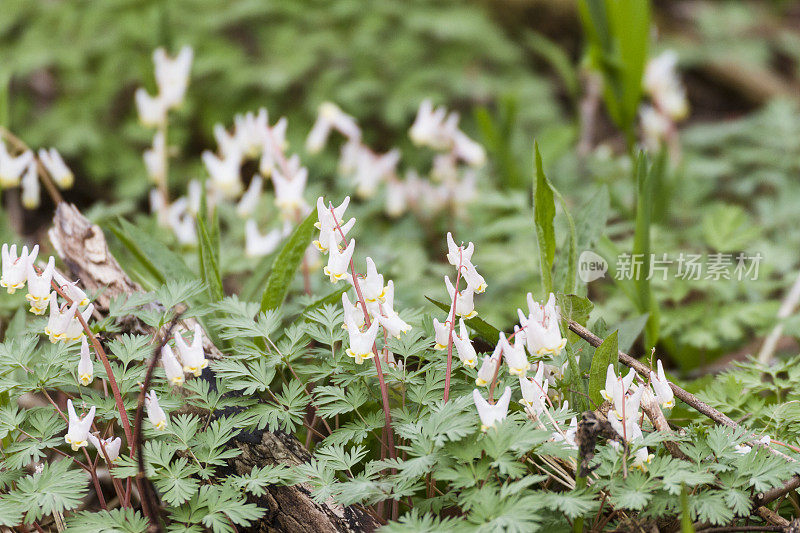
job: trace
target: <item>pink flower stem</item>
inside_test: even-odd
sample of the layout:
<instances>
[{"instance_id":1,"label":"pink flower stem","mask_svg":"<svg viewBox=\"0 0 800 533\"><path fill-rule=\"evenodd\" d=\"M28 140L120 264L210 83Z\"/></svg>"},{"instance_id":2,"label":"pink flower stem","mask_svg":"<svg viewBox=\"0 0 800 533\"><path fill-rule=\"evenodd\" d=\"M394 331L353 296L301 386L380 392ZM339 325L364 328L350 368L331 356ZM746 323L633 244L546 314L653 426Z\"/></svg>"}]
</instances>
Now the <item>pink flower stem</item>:
<instances>
[{"instance_id":1,"label":"pink flower stem","mask_svg":"<svg viewBox=\"0 0 800 533\"><path fill-rule=\"evenodd\" d=\"M452 305L449 315L449 325L447 351L447 357L445 383L445 389L443 398L444 402L448 402L452 367L453 343L453 334L455 319L457 299L460 293L458 286L461 278L461 270L463 266L462 249L463 248L459 247L459 263L457 271L457 275L454 287L454 293Z\"/></svg>"},{"instance_id":2,"label":"pink flower stem","mask_svg":"<svg viewBox=\"0 0 800 533\"><path fill-rule=\"evenodd\" d=\"M397 456L394 441L394 437L389 403L388 390L382 370L380 359L376 344L374 342L373 347L374 360L380 389L385 421L385 426L388 442L389 456L394 460ZM354 266L354 263L351 256L350 263L350 267L353 284L357 294L358 300L362 307L365 320L365 325L368 329L371 325L371 321ZM347 241L337 218L332 204L328 205L336 227L345 243ZM333 246L338 246L335 242Z\"/></svg>"}]
</instances>

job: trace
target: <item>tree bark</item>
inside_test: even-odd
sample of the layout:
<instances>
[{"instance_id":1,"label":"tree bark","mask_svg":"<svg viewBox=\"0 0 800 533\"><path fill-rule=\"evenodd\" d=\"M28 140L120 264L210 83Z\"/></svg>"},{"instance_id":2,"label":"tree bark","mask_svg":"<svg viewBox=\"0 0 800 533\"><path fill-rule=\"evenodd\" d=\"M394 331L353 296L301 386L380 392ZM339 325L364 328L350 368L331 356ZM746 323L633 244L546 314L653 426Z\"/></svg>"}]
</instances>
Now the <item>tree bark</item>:
<instances>
[{"instance_id":1,"label":"tree bark","mask_svg":"<svg viewBox=\"0 0 800 533\"><path fill-rule=\"evenodd\" d=\"M143 291L141 287L130 279L110 252L101 229L86 219L74 205L60 203L56 210L53 227L49 232L50 239L58 255L89 293L96 294L95 307L100 312L107 311L112 300L119 296ZM328 532L364 532L377 530L379 523L360 506L342 506L333 501L318 503L311 498L309 487L300 484L292 486L270 486L262 497L250 499L266 510L265 516L249 528L239 531L304 533L309 531ZM229 473L246 474L255 466L278 464L298 465L309 460L310 456L297 439L283 432L260 431L255 433L242 433L231 441L230 445L241 449L241 454L228 462ZM130 316L119 321L127 332L154 334L153 329ZM219 359L222 355L205 334L205 347L208 358ZM182 325L188 329L194 326L194 320L186 319Z\"/></svg>"}]
</instances>

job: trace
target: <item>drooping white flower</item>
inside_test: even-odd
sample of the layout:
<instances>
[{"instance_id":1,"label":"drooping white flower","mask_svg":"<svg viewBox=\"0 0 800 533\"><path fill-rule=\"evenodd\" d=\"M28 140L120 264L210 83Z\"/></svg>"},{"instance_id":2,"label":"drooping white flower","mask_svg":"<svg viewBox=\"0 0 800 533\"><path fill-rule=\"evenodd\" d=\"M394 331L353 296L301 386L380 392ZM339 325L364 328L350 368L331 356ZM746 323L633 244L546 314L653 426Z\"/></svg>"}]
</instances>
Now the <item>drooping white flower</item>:
<instances>
[{"instance_id":1,"label":"drooping white flower","mask_svg":"<svg viewBox=\"0 0 800 533\"><path fill-rule=\"evenodd\" d=\"M461 275L466 281L469 287L472 288L475 293L483 293L488 286L485 280L477 271L475 266L470 261L466 261L462 266L462 270Z\"/></svg>"},{"instance_id":2,"label":"drooping white flower","mask_svg":"<svg viewBox=\"0 0 800 533\"><path fill-rule=\"evenodd\" d=\"M504 333L500 332L498 345L502 345L502 351L509 369L510 375L525 376L530 366L525 349L524 342L524 336L521 338L517 337L522 333L516 333L513 345L508 342Z\"/></svg>"},{"instance_id":3,"label":"drooping white flower","mask_svg":"<svg viewBox=\"0 0 800 533\"><path fill-rule=\"evenodd\" d=\"M2 274L0 277L0 286L5 287L9 294L13 294L16 290L25 286L27 279L27 267L28 263L34 263L38 254L39 246L35 245L29 253L27 246L23 246L21 254L17 257L17 248L14 243L9 247L7 243L4 243L0 252L0 256L2 260Z\"/></svg>"},{"instance_id":4,"label":"drooping white flower","mask_svg":"<svg viewBox=\"0 0 800 533\"><path fill-rule=\"evenodd\" d=\"M675 406L674 394L669 382L666 378L660 358L657 362L657 373L650 371L651 384L655 393L656 399L662 408L671 408Z\"/></svg>"},{"instance_id":5,"label":"drooping white flower","mask_svg":"<svg viewBox=\"0 0 800 533\"><path fill-rule=\"evenodd\" d=\"M64 306L65 309L62 310L57 301L57 294L54 290L49 298L50 311L48 323L45 329L45 333L49 336L50 341L54 343L62 338L69 325L77 309L78 304L75 301L70 307Z\"/></svg>"},{"instance_id":6,"label":"drooping white flower","mask_svg":"<svg viewBox=\"0 0 800 533\"><path fill-rule=\"evenodd\" d=\"M23 173L26 169L34 160L33 152L28 150L17 156L12 156L8 151L4 142L0 139L0 187L7 188L18 186Z\"/></svg>"},{"instance_id":7,"label":"drooping white flower","mask_svg":"<svg viewBox=\"0 0 800 533\"><path fill-rule=\"evenodd\" d=\"M308 205L303 197L307 183L308 171L305 167L299 169L291 175L285 176L279 170L273 171L272 180L275 191L275 204L281 211L285 218L291 218L299 211L307 209Z\"/></svg>"},{"instance_id":8,"label":"drooping white flower","mask_svg":"<svg viewBox=\"0 0 800 533\"><path fill-rule=\"evenodd\" d=\"M78 317L80 316L87 323L94 310L94 304L90 304L82 311L76 310L63 333L55 340L60 340L69 343L79 340L85 336L85 332L82 324ZM51 337L51 343L53 340Z\"/></svg>"},{"instance_id":9,"label":"drooping white flower","mask_svg":"<svg viewBox=\"0 0 800 533\"><path fill-rule=\"evenodd\" d=\"M187 185L187 211L192 215L196 217L200 212L204 185L198 179L191 179ZM207 203L210 203L210 198L207 197Z\"/></svg>"},{"instance_id":10,"label":"drooping white flower","mask_svg":"<svg viewBox=\"0 0 800 533\"><path fill-rule=\"evenodd\" d=\"M364 360L374 357L374 353L372 349L378 332L379 320L374 320L366 331L362 332L356 325L354 321L346 323L349 339L349 346L346 351L347 355L353 358L356 364L362 364Z\"/></svg>"},{"instance_id":11,"label":"drooping white flower","mask_svg":"<svg viewBox=\"0 0 800 533\"><path fill-rule=\"evenodd\" d=\"M64 438L66 443L70 444L73 451L77 450L88 445L89 432L95 415L95 406L92 406L87 414L80 418L77 415L71 399L67 399L68 423L68 431Z\"/></svg>"},{"instance_id":12,"label":"drooping white flower","mask_svg":"<svg viewBox=\"0 0 800 533\"><path fill-rule=\"evenodd\" d=\"M258 257L270 254L278 247L283 237L281 230L278 227L263 235L259 231L255 219L248 219L245 224L245 252L248 257Z\"/></svg>"},{"instance_id":13,"label":"drooping white flower","mask_svg":"<svg viewBox=\"0 0 800 533\"><path fill-rule=\"evenodd\" d=\"M78 380L83 386L87 386L93 381L93 365L90 354L88 343L84 335L81 339L80 360L78 366Z\"/></svg>"},{"instance_id":14,"label":"drooping white flower","mask_svg":"<svg viewBox=\"0 0 800 533\"><path fill-rule=\"evenodd\" d=\"M673 128L673 124L670 119L654 107L648 105L644 105L640 107L639 115L644 144L651 151L656 152L661 148L662 144L667 138L671 129Z\"/></svg>"},{"instance_id":15,"label":"drooping white flower","mask_svg":"<svg viewBox=\"0 0 800 533\"><path fill-rule=\"evenodd\" d=\"M145 394L145 405L149 421L150 421L157 430L162 430L166 427L168 420L166 415L159 403L155 390L151 390L149 393Z\"/></svg>"},{"instance_id":16,"label":"drooping white flower","mask_svg":"<svg viewBox=\"0 0 800 533\"><path fill-rule=\"evenodd\" d=\"M478 143L471 139L461 131L456 130L453 135L453 149L455 154L462 160L469 165L475 167L480 167L484 165L486 161L486 154L484 148Z\"/></svg>"},{"instance_id":17,"label":"drooping white flower","mask_svg":"<svg viewBox=\"0 0 800 533\"><path fill-rule=\"evenodd\" d=\"M152 96L143 88L139 88L135 93L135 100L140 122L145 126L150 127L160 127L166 122L167 112L167 107L164 101L160 95Z\"/></svg>"},{"instance_id":18,"label":"drooping white flower","mask_svg":"<svg viewBox=\"0 0 800 533\"><path fill-rule=\"evenodd\" d=\"M193 58L193 51L191 47L185 45L175 58L170 58L162 47L154 50L153 59L155 66L155 78L162 98L166 107L173 108L179 107L182 103L188 86L190 71Z\"/></svg>"},{"instance_id":19,"label":"drooping white flower","mask_svg":"<svg viewBox=\"0 0 800 533\"><path fill-rule=\"evenodd\" d=\"M521 391L523 398L520 403L532 410L534 414L540 414L546 407L547 396L549 384L544 377L544 364L539 361L536 373L532 379L519 374L519 380Z\"/></svg>"},{"instance_id":20,"label":"drooping white flower","mask_svg":"<svg viewBox=\"0 0 800 533\"><path fill-rule=\"evenodd\" d=\"M357 330L363 327L365 323L365 319L362 308L358 302L353 303L352 304L346 292L342 294L342 298L344 317L344 322L342 326L343 329L347 329L348 323L352 323Z\"/></svg>"},{"instance_id":21,"label":"drooping white flower","mask_svg":"<svg viewBox=\"0 0 800 533\"><path fill-rule=\"evenodd\" d=\"M677 66L678 56L674 51L668 50L649 61L646 67L644 77L644 88L651 96L657 107L674 121L684 119L688 112L688 104L685 90L677 73Z\"/></svg>"},{"instance_id":22,"label":"drooping white flower","mask_svg":"<svg viewBox=\"0 0 800 533\"><path fill-rule=\"evenodd\" d=\"M620 388L615 390L615 396L613 404L613 408L609 413L608 420L617 433L623 436L626 440L630 440L635 431L634 426L638 425L638 421L640 417L639 409L641 400L645 387L641 386L636 388L630 393L622 393Z\"/></svg>"},{"instance_id":23,"label":"drooping white flower","mask_svg":"<svg viewBox=\"0 0 800 533\"><path fill-rule=\"evenodd\" d=\"M24 208L31 210L36 209L40 204L40 186L36 163L32 160L22 177L20 184L21 188L21 201Z\"/></svg>"},{"instance_id":24,"label":"drooping white flower","mask_svg":"<svg viewBox=\"0 0 800 533\"><path fill-rule=\"evenodd\" d=\"M323 271L330 279L331 283L336 283L346 277L348 269L354 250L355 244L355 240L352 238L346 248L341 252L338 246L330 246L327 266L324 267ZM328 239L329 242L335 242L335 236L331 230Z\"/></svg>"},{"instance_id":25,"label":"drooping white flower","mask_svg":"<svg viewBox=\"0 0 800 533\"><path fill-rule=\"evenodd\" d=\"M477 364L477 354L470 340L463 318L460 318L459 331L460 331L459 335L453 335L453 342L456 348L459 358L464 365L473 369Z\"/></svg>"},{"instance_id":26,"label":"drooping white flower","mask_svg":"<svg viewBox=\"0 0 800 533\"><path fill-rule=\"evenodd\" d=\"M70 300L78 303L78 306L83 307L89 303L89 299L86 293L78 285L79 281L69 281L56 270L53 270L53 278L59 287Z\"/></svg>"},{"instance_id":27,"label":"drooping white flower","mask_svg":"<svg viewBox=\"0 0 800 533\"><path fill-rule=\"evenodd\" d=\"M446 149L452 144L453 134L456 130L459 118L457 112L447 115L447 111L444 107L434 108L430 100L426 98L420 105L416 118L410 129L409 134L412 141L418 145L428 146L434 149Z\"/></svg>"},{"instance_id":28,"label":"drooping white flower","mask_svg":"<svg viewBox=\"0 0 800 533\"><path fill-rule=\"evenodd\" d=\"M364 147L359 153L356 162L355 174L352 176L356 186L356 194L362 198L370 198L374 196L377 191L378 185L394 176L396 171L396 167L400 159L400 152L396 149L390 151L381 155L374 154L369 150Z\"/></svg>"},{"instance_id":29,"label":"drooping white flower","mask_svg":"<svg viewBox=\"0 0 800 533\"><path fill-rule=\"evenodd\" d=\"M344 238L356 222L356 218L351 218L347 223L341 224L339 229L335 227L329 228L323 228L320 232L319 239L314 241L313 243L317 250L323 253L327 253L331 246L336 247L342 242ZM330 241L330 238L334 239L333 245Z\"/></svg>"},{"instance_id":30,"label":"drooping white flower","mask_svg":"<svg viewBox=\"0 0 800 533\"><path fill-rule=\"evenodd\" d=\"M194 327L194 333L191 345L187 345L183 337L180 333L176 333L174 338L183 366L184 371L193 374L196 378L201 375L203 369L208 366L208 362L205 356L203 346L203 333L202 328L198 322Z\"/></svg>"},{"instance_id":31,"label":"drooping white flower","mask_svg":"<svg viewBox=\"0 0 800 533\"><path fill-rule=\"evenodd\" d=\"M184 371L183 367L175 355L170 345L165 343L161 351L161 361L168 381L173 385L182 386L185 380Z\"/></svg>"},{"instance_id":32,"label":"drooping white flower","mask_svg":"<svg viewBox=\"0 0 800 533\"><path fill-rule=\"evenodd\" d=\"M387 181L386 192L386 199L385 210L387 215L392 218L396 218L402 215L407 209L406 183L397 179L390 179Z\"/></svg>"},{"instance_id":33,"label":"drooping white flower","mask_svg":"<svg viewBox=\"0 0 800 533\"><path fill-rule=\"evenodd\" d=\"M180 244L194 246L197 242L197 235L195 217L192 213L189 207L190 203L186 197L178 197L169 207L167 211L167 226L171 228Z\"/></svg>"},{"instance_id":34,"label":"drooping white flower","mask_svg":"<svg viewBox=\"0 0 800 533\"><path fill-rule=\"evenodd\" d=\"M330 102L326 102L320 105L317 119L312 128L306 140L306 149L311 153L316 153L322 150L326 143L331 130L335 129L350 140L360 140L361 132L354 118L343 112L339 107Z\"/></svg>"},{"instance_id":35,"label":"drooping white flower","mask_svg":"<svg viewBox=\"0 0 800 533\"><path fill-rule=\"evenodd\" d=\"M404 321L394 309L394 288L393 281L390 279L386 285L383 295L384 300L380 305L381 314L379 318L388 335L398 338L404 333L406 333L412 329L410 325Z\"/></svg>"},{"instance_id":36,"label":"drooping white flower","mask_svg":"<svg viewBox=\"0 0 800 533\"><path fill-rule=\"evenodd\" d=\"M447 237L448 252L447 257L449 263L457 268L461 265L465 265L467 263L471 263L472 256L474 252L474 245L471 241L465 248L462 244L457 246L452 236L452 233L448 232Z\"/></svg>"},{"instance_id":37,"label":"drooping white flower","mask_svg":"<svg viewBox=\"0 0 800 533\"><path fill-rule=\"evenodd\" d=\"M242 152L249 158L256 158L262 153L270 135L268 121L268 114L266 109L262 107L257 114L249 112L243 115L238 115L234 118L235 130L235 134Z\"/></svg>"},{"instance_id":38,"label":"drooping white flower","mask_svg":"<svg viewBox=\"0 0 800 533\"><path fill-rule=\"evenodd\" d=\"M247 189L237 204L236 210L238 215L243 218L247 218L255 211L262 194L263 184L263 180L261 176L257 174L253 176L253 177Z\"/></svg>"},{"instance_id":39,"label":"drooping white flower","mask_svg":"<svg viewBox=\"0 0 800 533\"><path fill-rule=\"evenodd\" d=\"M433 324L435 340L435 349L440 350L446 350L449 342L450 328L450 322L449 317L452 316L452 312L448 314L448 319L441 323L435 317L433 320Z\"/></svg>"},{"instance_id":40,"label":"drooping white flower","mask_svg":"<svg viewBox=\"0 0 800 533\"><path fill-rule=\"evenodd\" d=\"M30 311L35 314L42 315L47 309L51 294L52 288L51 283L55 269L54 264L54 259L51 255L46 266L42 271L41 275L37 273L32 261L27 261L26 264L28 291L26 298L30 304Z\"/></svg>"},{"instance_id":41,"label":"drooping white flower","mask_svg":"<svg viewBox=\"0 0 800 533\"><path fill-rule=\"evenodd\" d=\"M375 302L383 299L385 295L384 282L383 275L378 274L375 264L371 257L367 257L366 262L367 266L366 275L363 279L363 283L360 285L362 290L363 296L366 302Z\"/></svg>"},{"instance_id":42,"label":"drooping white flower","mask_svg":"<svg viewBox=\"0 0 800 533\"><path fill-rule=\"evenodd\" d=\"M121 441L121 437L110 437L106 439L100 439L91 433L90 433L87 438L97 450L99 455L105 458L113 464L120 455Z\"/></svg>"},{"instance_id":43,"label":"drooping white flower","mask_svg":"<svg viewBox=\"0 0 800 533\"><path fill-rule=\"evenodd\" d=\"M501 353L503 348L501 344L498 344L491 355L485 355L476 377L475 383L479 386L486 386L492 381L500 361Z\"/></svg>"},{"instance_id":44,"label":"drooping white flower","mask_svg":"<svg viewBox=\"0 0 800 533\"><path fill-rule=\"evenodd\" d=\"M242 162L240 153L233 154L220 158L208 150L202 153L202 159L210 176L213 188L227 198L234 198L240 193L242 188L240 172Z\"/></svg>"},{"instance_id":45,"label":"drooping white flower","mask_svg":"<svg viewBox=\"0 0 800 533\"><path fill-rule=\"evenodd\" d=\"M164 183L166 179L167 165L166 138L163 131L159 130L154 136L152 146L143 152L143 158L147 173L151 180L155 183Z\"/></svg>"},{"instance_id":46,"label":"drooping white flower","mask_svg":"<svg viewBox=\"0 0 800 533\"><path fill-rule=\"evenodd\" d=\"M555 296L551 293L547 303L543 305L536 303L529 292L528 301L530 314L525 324L528 347L531 354L541 355L550 354L557 357L566 345L566 339L561 336L559 321L559 314L555 306Z\"/></svg>"},{"instance_id":47,"label":"drooping white flower","mask_svg":"<svg viewBox=\"0 0 800 533\"><path fill-rule=\"evenodd\" d=\"M486 432L490 427L494 427L500 422L506 418L511 396L511 387L506 387L503 394L494 405L488 403L483 397L478 389L473 389L473 398L481 423L481 431Z\"/></svg>"},{"instance_id":48,"label":"drooping white flower","mask_svg":"<svg viewBox=\"0 0 800 533\"><path fill-rule=\"evenodd\" d=\"M74 182L74 175L70 169L66 165L58 151L54 147L48 150L40 149L38 153L39 159L58 187L65 189L70 188Z\"/></svg>"},{"instance_id":49,"label":"drooping white flower","mask_svg":"<svg viewBox=\"0 0 800 533\"><path fill-rule=\"evenodd\" d=\"M600 391L601 396L606 400L613 403L617 389L621 389L623 394L627 392L628 389L635 379L636 373L632 368L627 375L617 377L613 364L608 364L605 388Z\"/></svg>"},{"instance_id":50,"label":"drooping white flower","mask_svg":"<svg viewBox=\"0 0 800 533\"><path fill-rule=\"evenodd\" d=\"M456 315L463 317L467 319L475 317L478 314L474 306L474 289L468 285L466 289L460 290L456 295L456 289L450 281L449 277L445 274L444 278L447 290L451 301L455 301L455 311Z\"/></svg>"}]
</instances>

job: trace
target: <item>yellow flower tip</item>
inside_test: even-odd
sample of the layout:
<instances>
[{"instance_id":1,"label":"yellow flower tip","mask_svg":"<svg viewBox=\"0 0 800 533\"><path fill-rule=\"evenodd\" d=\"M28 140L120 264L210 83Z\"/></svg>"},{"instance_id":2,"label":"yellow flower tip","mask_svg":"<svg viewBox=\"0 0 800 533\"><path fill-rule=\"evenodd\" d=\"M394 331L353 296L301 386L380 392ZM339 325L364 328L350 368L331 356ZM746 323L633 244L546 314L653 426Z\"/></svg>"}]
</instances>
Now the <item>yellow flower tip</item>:
<instances>
[{"instance_id":1,"label":"yellow flower tip","mask_svg":"<svg viewBox=\"0 0 800 533\"><path fill-rule=\"evenodd\" d=\"M669 409L675 406L675 402L674 399L672 400L667 401L663 403L662 404L662 408L667 409Z\"/></svg>"},{"instance_id":2,"label":"yellow flower tip","mask_svg":"<svg viewBox=\"0 0 800 533\"><path fill-rule=\"evenodd\" d=\"M328 248L323 246L322 245L319 240L314 240L312 244L314 245L317 250L324 254L328 252Z\"/></svg>"},{"instance_id":3,"label":"yellow flower tip","mask_svg":"<svg viewBox=\"0 0 800 533\"><path fill-rule=\"evenodd\" d=\"M184 378L183 376L179 376L171 379L172 384L178 386L182 386L184 382Z\"/></svg>"},{"instance_id":4,"label":"yellow flower tip","mask_svg":"<svg viewBox=\"0 0 800 533\"><path fill-rule=\"evenodd\" d=\"M22 200L22 204L25 209L32 210L38 208L40 204L38 200L35 198L26 198Z\"/></svg>"},{"instance_id":5,"label":"yellow flower tip","mask_svg":"<svg viewBox=\"0 0 800 533\"><path fill-rule=\"evenodd\" d=\"M476 360L472 359L474 360L467 360L463 362L464 366L471 368L475 368L477 363L476 364Z\"/></svg>"},{"instance_id":6,"label":"yellow flower tip","mask_svg":"<svg viewBox=\"0 0 800 533\"><path fill-rule=\"evenodd\" d=\"M440 350L446 350L448 346L437 343L436 343L434 347L435 349Z\"/></svg>"},{"instance_id":7,"label":"yellow flower tip","mask_svg":"<svg viewBox=\"0 0 800 533\"><path fill-rule=\"evenodd\" d=\"M36 315L42 315L44 314L46 309L44 308L40 308L33 306L28 310L32 313Z\"/></svg>"},{"instance_id":8,"label":"yellow flower tip","mask_svg":"<svg viewBox=\"0 0 800 533\"><path fill-rule=\"evenodd\" d=\"M166 424L166 420L160 420L158 423L154 424L155 428L158 430L162 430L165 428Z\"/></svg>"},{"instance_id":9,"label":"yellow flower tip","mask_svg":"<svg viewBox=\"0 0 800 533\"><path fill-rule=\"evenodd\" d=\"M481 432L486 433L489 428L490 427L482 424L481 427Z\"/></svg>"},{"instance_id":10,"label":"yellow flower tip","mask_svg":"<svg viewBox=\"0 0 800 533\"><path fill-rule=\"evenodd\" d=\"M91 382L93 377L91 374L80 374L79 379L80 383L84 386L88 386Z\"/></svg>"},{"instance_id":11,"label":"yellow flower tip","mask_svg":"<svg viewBox=\"0 0 800 533\"><path fill-rule=\"evenodd\" d=\"M458 316L468 319L475 317L478 315L477 311L474 310L467 314L458 314Z\"/></svg>"},{"instance_id":12,"label":"yellow flower tip","mask_svg":"<svg viewBox=\"0 0 800 533\"><path fill-rule=\"evenodd\" d=\"M480 378L476 378L475 383L479 386L484 386L488 383L487 381Z\"/></svg>"}]
</instances>

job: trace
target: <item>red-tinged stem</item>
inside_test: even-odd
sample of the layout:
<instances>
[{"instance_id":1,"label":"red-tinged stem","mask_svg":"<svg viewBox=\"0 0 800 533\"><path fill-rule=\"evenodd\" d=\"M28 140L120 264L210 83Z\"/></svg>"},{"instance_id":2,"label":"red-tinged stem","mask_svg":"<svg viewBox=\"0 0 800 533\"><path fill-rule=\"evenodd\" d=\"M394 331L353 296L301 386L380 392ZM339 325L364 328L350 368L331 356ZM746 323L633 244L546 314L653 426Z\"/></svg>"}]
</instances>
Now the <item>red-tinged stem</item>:
<instances>
[{"instance_id":1,"label":"red-tinged stem","mask_svg":"<svg viewBox=\"0 0 800 533\"><path fill-rule=\"evenodd\" d=\"M454 293L452 305L449 315L450 324L448 333L447 356L445 383L445 389L443 399L445 403L448 401L452 368L453 334L455 320L457 299L460 293L458 286L459 286L461 275L461 269L463 265L462 247L459 247L459 263L457 271L457 275L454 287Z\"/></svg>"},{"instance_id":2,"label":"red-tinged stem","mask_svg":"<svg viewBox=\"0 0 800 533\"><path fill-rule=\"evenodd\" d=\"M133 454L134 443L130 424L120 391L107 356L104 350L84 319L79 310L76 309L75 316L81 324L84 331L90 340L98 357L101 361L105 369L115 402L121 418L121 422L131 454ZM67 301L67 305L72 305L73 302L55 281L51 281L52 286L59 295ZM35 269L41 273L41 271L38 267Z\"/></svg>"},{"instance_id":3,"label":"red-tinged stem","mask_svg":"<svg viewBox=\"0 0 800 533\"><path fill-rule=\"evenodd\" d=\"M94 465L91 460L88 453L84 447L82 450L85 455L90 474L94 484L100 505L105 510L107 510L105 499L103 495L102 488L99 482Z\"/></svg>"},{"instance_id":4,"label":"red-tinged stem","mask_svg":"<svg viewBox=\"0 0 800 533\"><path fill-rule=\"evenodd\" d=\"M503 357L502 351L501 349L499 357L492 380L489 391L489 395L488 402L493 405L494 402L493 395L497 384L497 380ZM516 334L524 330L528 326L522 326L507 337L507 341L512 340Z\"/></svg>"},{"instance_id":5,"label":"red-tinged stem","mask_svg":"<svg viewBox=\"0 0 800 533\"><path fill-rule=\"evenodd\" d=\"M387 385L386 384L376 344L374 342L373 347L374 360L380 389L385 421L385 426L388 438L389 455L393 460L397 457L395 448ZM365 325L368 329L371 325L371 321L364 297L360 287L357 274L355 270L354 263L351 256L350 263L350 269L354 287L360 304L361 304L365 320ZM332 204L328 205L336 227L342 238L343 242L347 242L344 234L336 215ZM331 246L338 246L334 241Z\"/></svg>"}]
</instances>

